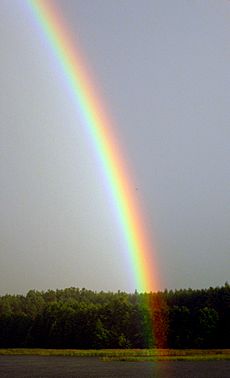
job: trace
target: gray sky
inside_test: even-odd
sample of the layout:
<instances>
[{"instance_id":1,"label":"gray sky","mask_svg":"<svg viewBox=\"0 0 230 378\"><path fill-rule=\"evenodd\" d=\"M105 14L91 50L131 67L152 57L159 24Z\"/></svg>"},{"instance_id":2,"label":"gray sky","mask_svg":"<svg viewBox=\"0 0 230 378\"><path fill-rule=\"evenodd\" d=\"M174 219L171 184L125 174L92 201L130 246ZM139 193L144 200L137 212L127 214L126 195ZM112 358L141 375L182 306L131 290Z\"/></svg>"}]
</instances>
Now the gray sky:
<instances>
[{"instance_id":1,"label":"gray sky","mask_svg":"<svg viewBox=\"0 0 230 378\"><path fill-rule=\"evenodd\" d=\"M80 44L103 98L104 103L116 127L135 176L136 193L145 210L147 225L154 237L159 270L162 282L160 289L189 287L196 288L220 285L230 279L229 267L230 239L230 151L229 147L230 133L229 123L230 117L230 2L222 0L157 0L124 0L55 0L56 4ZM0 48L1 54L0 77L1 92L0 111L0 203L1 207L0 230L0 293L21 293L33 288L37 289L60 288L74 286L100 290L135 290L135 284L129 261L124 253L124 241L103 176L90 140L75 108L59 66L52 52L25 2L21 0L0 0Z\"/></svg>"}]
</instances>

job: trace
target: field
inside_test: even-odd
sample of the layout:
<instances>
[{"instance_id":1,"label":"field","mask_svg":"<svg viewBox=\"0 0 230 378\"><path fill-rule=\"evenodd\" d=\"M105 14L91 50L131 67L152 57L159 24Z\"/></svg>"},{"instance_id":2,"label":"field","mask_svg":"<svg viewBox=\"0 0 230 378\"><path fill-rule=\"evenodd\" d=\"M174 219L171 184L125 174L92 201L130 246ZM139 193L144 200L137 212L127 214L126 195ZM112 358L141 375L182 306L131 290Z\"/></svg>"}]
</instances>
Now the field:
<instances>
[{"instance_id":1,"label":"field","mask_svg":"<svg viewBox=\"0 0 230 378\"><path fill-rule=\"evenodd\" d=\"M0 349L0 355L8 355L14 356L18 355L31 356L51 356L74 357L96 357L100 358L104 361L155 361L200 361L223 360L230 360L230 349L210 349L206 350L200 349L185 349L181 350L173 349L110 349L88 350L66 349L35 349L11 348L9 349Z\"/></svg>"}]
</instances>

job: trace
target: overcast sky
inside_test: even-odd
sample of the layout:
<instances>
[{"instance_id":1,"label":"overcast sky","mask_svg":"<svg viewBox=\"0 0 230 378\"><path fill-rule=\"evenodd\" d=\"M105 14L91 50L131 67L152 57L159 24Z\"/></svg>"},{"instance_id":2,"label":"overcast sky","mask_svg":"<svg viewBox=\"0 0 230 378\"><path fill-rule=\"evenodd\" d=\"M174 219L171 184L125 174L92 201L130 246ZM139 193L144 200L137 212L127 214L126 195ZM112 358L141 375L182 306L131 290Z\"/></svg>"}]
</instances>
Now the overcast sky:
<instances>
[{"instance_id":1,"label":"overcast sky","mask_svg":"<svg viewBox=\"0 0 230 378\"><path fill-rule=\"evenodd\" d=\"M230 2L223 0L140 0L54 0L80 45L98 86L108 113L116 127L135 177L136 194L145 211L146 225L153 235L162 288L198 288L221 285L230 278L230 97ZM0 5L0 101L0 293L23 293L32 288L38 289L61 288L73 286L99 290L135 290L135 280L131 273L130 262L124 255L124 240L92 144L78 115L57 61L24 0L1 0Z\"/></svg>"}]
</instances>

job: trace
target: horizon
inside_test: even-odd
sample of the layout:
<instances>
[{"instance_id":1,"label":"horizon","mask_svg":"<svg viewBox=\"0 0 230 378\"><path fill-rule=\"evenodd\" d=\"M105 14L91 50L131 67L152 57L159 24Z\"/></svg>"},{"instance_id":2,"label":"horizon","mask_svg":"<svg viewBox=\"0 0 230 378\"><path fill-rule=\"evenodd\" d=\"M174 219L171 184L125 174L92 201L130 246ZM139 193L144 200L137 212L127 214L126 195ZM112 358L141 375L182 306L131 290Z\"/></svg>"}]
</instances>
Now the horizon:
<instances>
[{"instance_id":1,"label":"horizon","mask_svg":"<svg viewBox=\"0 0 230 378\"><path fill-rule=\"evenodd\" d=\"M230 285L228 281L225 281L224 283L217 286L213 286L196 288L189 287L173 288L167 288L160 290L143 292L136 289L133 290L135 291L128 291L117 289L116 291L110 290L98 290L92 289L85 287L77 287L73 286L61 288L50 288L39 290L41 289L31 288L27 290L29 291L18 293L14 292L14 293L7 292L3 294L0 294L0 297L7 296L7 295L14 296L25 296L31 291L33 291L41 293L45 293L49 291L62 291L70 289L76 289L80 291L89 291L97 294L102 293L125 294L129 295L138 294L144 294L145 295L163 293L168 292L185 291L189 290L196 291L200 291L214 289L218 289L222 288L227 287Z\"/></svg>"}]
</instances>

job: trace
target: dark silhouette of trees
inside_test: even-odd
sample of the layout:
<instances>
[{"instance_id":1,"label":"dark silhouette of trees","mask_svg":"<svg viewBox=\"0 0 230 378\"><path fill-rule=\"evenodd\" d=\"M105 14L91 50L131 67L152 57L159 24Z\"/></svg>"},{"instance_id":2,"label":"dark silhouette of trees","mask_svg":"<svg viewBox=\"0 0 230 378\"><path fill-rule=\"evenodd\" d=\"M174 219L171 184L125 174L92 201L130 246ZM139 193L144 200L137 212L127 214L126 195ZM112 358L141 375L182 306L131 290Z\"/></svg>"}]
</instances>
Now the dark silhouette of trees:
<instances>
[{"instance_id":1,"label":"dark silhouette of trees","mask_svg":"<svg viewBox=\"0 0 230 378\"><path fill-rule=\"evenodd\" d=\"M42 292L31 290L25 295L5 295L0 297L0 347L79 348L148 348L153 347L166 348L230 348L230 287L227 282L223 287L212 288L200 290L187 289L154 293L136 293L129 294L122 292L96 292L84 289L72 288Z\"/></svg>"}]
</instances>

